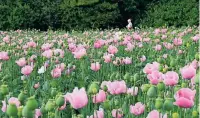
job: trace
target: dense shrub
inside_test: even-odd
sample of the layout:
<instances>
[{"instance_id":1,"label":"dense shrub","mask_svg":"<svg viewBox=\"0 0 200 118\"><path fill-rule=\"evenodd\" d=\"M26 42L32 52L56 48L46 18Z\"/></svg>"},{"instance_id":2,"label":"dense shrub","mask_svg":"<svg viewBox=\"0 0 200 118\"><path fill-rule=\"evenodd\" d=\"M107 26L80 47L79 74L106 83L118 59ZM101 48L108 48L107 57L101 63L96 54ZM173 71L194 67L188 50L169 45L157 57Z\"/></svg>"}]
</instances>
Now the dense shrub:
<instances>
[{"instance_id":1,"label":"dense shrub","mask_svg":"<svg viewBox=\"0 0 200 118\"><path fill-rule=\"evenodd\" d=\"M144 26L158 27L166 25L167 26L177 26L175 27L184 26L188 26L197 25L198 23L198 4L199 6L198 0L162 0L156 4L154 4L150 5L144 18L140 24Z\"/></svg>"},{"instance_id":2,"label":"dense shrub","mask_svg":"<svg viewBox=\"0 0 200 118\"><path fill-rule=\"evenodd\" d=\"M127 19L131 18L134 26L140 26L138 25L146 26L150 26L157 27L165 25L169 26L173 26L198 25L198 0L0 0L0 30L19 29L24 29L31 28L43 30L50 28L54 29L73 30L73 29L78 30L102 28L117 27L121 28L127 26Z\"/></svg>"}]
</instances>

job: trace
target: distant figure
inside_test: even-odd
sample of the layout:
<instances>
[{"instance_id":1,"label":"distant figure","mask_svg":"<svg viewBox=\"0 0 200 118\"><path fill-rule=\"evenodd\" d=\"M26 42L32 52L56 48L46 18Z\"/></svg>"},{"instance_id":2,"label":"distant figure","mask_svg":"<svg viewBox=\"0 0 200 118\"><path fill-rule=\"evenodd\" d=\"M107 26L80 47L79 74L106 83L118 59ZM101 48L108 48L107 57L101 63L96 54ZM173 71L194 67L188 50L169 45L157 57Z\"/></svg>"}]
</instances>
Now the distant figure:
<instances>
[{"instance_id":1,"label":"distant figure","mask_svg":"<svg viewBox=\"0 0 200 118\"><path fill-rule=\"evenodd\" d=\"M132 24L131 19L128 19L128 25L126 26L128 30L129 28L129 30L132 29Z\"/></svg>"}]
</instances>

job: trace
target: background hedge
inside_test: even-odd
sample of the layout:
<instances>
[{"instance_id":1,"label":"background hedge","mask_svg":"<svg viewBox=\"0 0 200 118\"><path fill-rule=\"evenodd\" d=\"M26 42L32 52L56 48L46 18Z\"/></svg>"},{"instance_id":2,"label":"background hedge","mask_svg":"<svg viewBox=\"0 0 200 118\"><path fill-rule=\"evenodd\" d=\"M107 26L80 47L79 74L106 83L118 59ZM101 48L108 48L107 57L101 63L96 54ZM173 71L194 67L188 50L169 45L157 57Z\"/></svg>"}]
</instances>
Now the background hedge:
<instances>
[{"instance_id":1,"label":"background hedge","mask_svg":"<svg viewBox=\"0 0 200 118\"><path fill-rule=\"evenodd\" d=\"M134 26L144 26L159 27L164 25L171 26L178 26L198 25L198 0L0 0L0 30L19 29L33 29L47 30L49 28L55 29L72 30L80 30L102 28L113 28L117 27L122 28L127 25L127 19L131 17Z\"/></svg>"}]
</instances>

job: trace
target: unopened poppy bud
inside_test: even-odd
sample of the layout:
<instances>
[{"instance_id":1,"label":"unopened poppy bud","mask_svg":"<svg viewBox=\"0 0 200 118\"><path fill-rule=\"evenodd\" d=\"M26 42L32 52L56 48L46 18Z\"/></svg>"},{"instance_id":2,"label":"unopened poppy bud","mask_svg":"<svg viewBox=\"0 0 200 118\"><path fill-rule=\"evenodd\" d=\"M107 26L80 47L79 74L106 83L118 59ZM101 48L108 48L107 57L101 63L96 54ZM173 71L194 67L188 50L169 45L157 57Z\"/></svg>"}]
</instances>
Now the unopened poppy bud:
<instances>
[{"instance_id":1,"label":"unopened poppy bud","mask_svg":"<svg viewBox=\"0 0 200 118\"><path fill-rule=\"evenodd\" d=\"M165 101L161 98L157 98L155 102L155 107L158 109L162 109L163 105L163 101Z\"/></svg>"},{"instance_id":2,"label":"unopened poppy bud","mask_svg":"<svg viewBox=\"0 0 200 118\"><path fill-rule=\"evenodd\" d=\"M176 112L172 114L172 118L179 118L179 114Z\"/></svg>"},{"instance_id":3,"label":"unopened poppy bud","mask_svg":"<svg viewBox=\"0 0 200 118\"><path fill-rule=\"evenodd\" d=\"M173 101L172 100L174 99L170 98L166 98L166 99L163 106L166 111L169 111L173 109Z\"/></svg>"},{"instance_id":4,"label":"unopened poppy bud","mask_svg":"<svg viewBox=\"0 0 200 118\"><path fill-rule=\"evenodd\" d=\"M55 101L53 99L49 99L45 106L45 110L48 111L52 111L55 107Z\"/></svg>"},{"instance_id":5,"label":"unopened poppy bud","mask_svg":"<svg viewBox=\"0 0 200 118\"><path fill-rule=\"evenodd\" d=\"M192 114L192 118L198 118L198 116L199 116L197 111L193 111Z\"/></svg>"},{"instance_id":6,"label":"unopened poppy bud","mask_svg":"<svg viewBox=\"0 0 200 118\"><path fill-rule=\"evenodd\" d=\"M157 87L159 91L163 91L165 88L165 84L162 82L161 82L157 84Z\"/></svg>"}]
</instances>

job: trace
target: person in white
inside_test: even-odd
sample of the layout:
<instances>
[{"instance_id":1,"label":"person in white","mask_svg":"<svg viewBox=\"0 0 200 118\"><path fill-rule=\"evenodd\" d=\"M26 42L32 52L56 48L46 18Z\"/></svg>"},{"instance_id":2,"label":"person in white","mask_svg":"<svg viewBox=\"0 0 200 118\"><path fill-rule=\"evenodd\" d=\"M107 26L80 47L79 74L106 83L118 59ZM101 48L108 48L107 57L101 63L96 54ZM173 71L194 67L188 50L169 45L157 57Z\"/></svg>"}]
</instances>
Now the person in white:
<instances>
[{"instance_id":1,"label":"person in white","mask_svg":"<svg viewBox=\"0 0 200 118\"><path fill-rule=\"evenodd\" d=\"M129 28L129 30L132 29L132 24L131 19L128 19L128 25L126 26L128 30Z\"/></svg>"}]
</instances>

